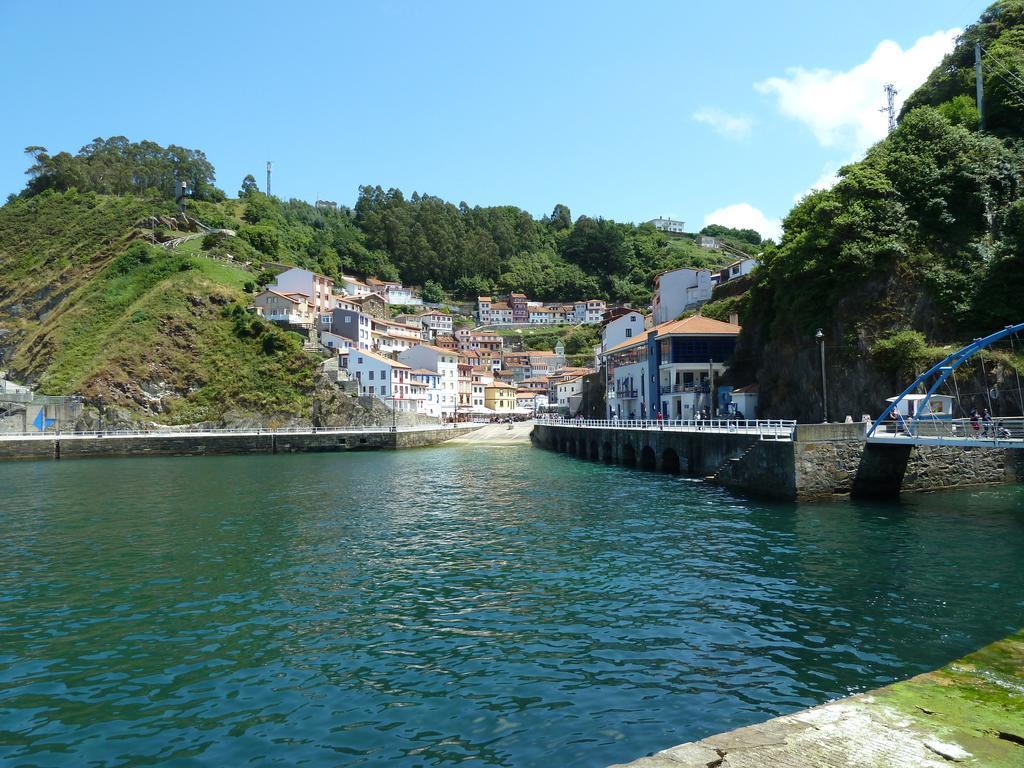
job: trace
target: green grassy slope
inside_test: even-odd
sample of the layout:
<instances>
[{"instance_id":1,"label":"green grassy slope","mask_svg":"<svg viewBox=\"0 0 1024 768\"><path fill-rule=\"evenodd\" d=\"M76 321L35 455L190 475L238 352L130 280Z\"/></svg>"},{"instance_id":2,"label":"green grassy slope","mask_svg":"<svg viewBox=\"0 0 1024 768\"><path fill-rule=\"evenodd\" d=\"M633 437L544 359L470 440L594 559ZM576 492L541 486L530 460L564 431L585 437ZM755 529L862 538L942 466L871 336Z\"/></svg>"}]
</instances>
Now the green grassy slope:
<instances>
[{"instance_id":1,"label":"green grassy slope","mask_svg":"<svg viewBox=\"0 0 1024 768\"><path fill-rule=\"evenodd\" d=\"M48 394L79 394L161 421L172 423L221 419L227 414L268 414L283 417L308 416L316 360L302 351L297 339L261 322L237 321L229 309L249 299L242 286L254 277L248 270L204 256L193 240L183 246L181 254L132 240L145 233L132 227L143 216L166 212L166 206L129 197L117 198L71 193L48 193L0 207L0 327L9 368Z\"/></svg>"}]
</instances>

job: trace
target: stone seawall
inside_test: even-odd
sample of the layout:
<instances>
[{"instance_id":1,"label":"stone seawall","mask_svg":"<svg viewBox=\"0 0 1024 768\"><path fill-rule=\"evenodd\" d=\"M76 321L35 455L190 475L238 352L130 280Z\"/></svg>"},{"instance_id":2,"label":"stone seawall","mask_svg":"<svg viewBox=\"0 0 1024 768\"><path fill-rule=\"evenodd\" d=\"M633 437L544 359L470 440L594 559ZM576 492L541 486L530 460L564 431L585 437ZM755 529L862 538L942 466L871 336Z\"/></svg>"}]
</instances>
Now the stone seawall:
<instances>
[{"instance_id":1,"label":"stone seawall","mask_svg":"<svg viewBox=\"0 0 1024 768\"><path fill-rule=\"evenodd\" d=\"M1024 451L976 447L879 445L866 443L864 424L798 425L792 441L759 440L756 436L726 434L536 425L532 437L536 445L582 458L702 477L714 483L754 496L778 500L815 501L853 497L872 498L896 497L902 492L925 492L1015 482L1024 476Z\"/></svg>"},{"instance_id":2,"label":"stone seawall","mask_svg":"<svg viewBox=\"0 0 1024 768\"><path fill-rule=\"evenodd\" d=\"M235 455L401 449L435 445L472 431L478 427L461 427L392 432L369 431L365 432L253 433L226 433L177 434L157 433L146 435L97 437L89 436L57 436L44 438L0 439L0 459L60 459L102 457Z\"/></svg>"},{"instance_id":3,"label":"stone seawall","mask_svg":"<svg viewBox=\"0 0 1024 768\"><path fill-rule=\"evenodd\" d=\"M600 428L555 426L539 424L534 427L531 438L535 445L586 459L598 460L649 469L700 476L706 476L715 472L729 459L742 455L759 441L756 436L734 434L694 433L648 430L606 429Z\"/></svg>"}]
</instances>

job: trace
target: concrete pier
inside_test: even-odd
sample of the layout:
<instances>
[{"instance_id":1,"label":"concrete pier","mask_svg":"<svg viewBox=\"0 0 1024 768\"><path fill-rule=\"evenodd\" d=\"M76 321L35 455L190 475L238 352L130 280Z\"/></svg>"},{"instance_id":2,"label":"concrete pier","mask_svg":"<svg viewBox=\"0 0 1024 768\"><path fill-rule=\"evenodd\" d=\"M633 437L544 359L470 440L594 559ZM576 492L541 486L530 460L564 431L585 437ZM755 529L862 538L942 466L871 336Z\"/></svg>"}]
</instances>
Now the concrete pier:
<instances>
[{"instance_id":1,"label":"concrete pier","mask_svg":"<svg viewBox=\"0 0 1024 768\"><path fill-rule=\"evenodd\" d=\"M125 434L54 434L35 436L0 436L0 459L61 459L114 456L177 456L327 452L362 450L388 450L435 445L474 431L478 425L440 425L436 427L399 427L397 431L376 427L307 431L271 431L265 430L235 431L179 432L167 431Z\"/></svg>"},{"instance_id":2,"label":"concrete pier","mask_svg":"<svg viewBox=\"0 0 1024 768\"><path fill-rule=\"evenodd\" d=\"M532 434L534 445L586 459L693 476L755 496L785 501L811 501L855 497L871 498L896 497L902 492L923 492L1015 482L1024 475L1024 450L982 447L882 445L867 443L864 424L796 425L791 437L770 439L740 432L659 430L656 425L641 427L590 427L557 422L537 424Z\"/></svg>"},{"instance_id":3,"label":"concrete pier","mask_svg":"<svg viewBox=\"0 0 1024 768\"><path fill-rule=\"evenodd\" d=\"M619 768L856 768L871 766L938 768L956 764L1001 768L1024 765L1024 690L1019 683L1024 666L1024 632L1020 632L935 671L876 690L654 753Z\"/></svg>"}]
</instances>

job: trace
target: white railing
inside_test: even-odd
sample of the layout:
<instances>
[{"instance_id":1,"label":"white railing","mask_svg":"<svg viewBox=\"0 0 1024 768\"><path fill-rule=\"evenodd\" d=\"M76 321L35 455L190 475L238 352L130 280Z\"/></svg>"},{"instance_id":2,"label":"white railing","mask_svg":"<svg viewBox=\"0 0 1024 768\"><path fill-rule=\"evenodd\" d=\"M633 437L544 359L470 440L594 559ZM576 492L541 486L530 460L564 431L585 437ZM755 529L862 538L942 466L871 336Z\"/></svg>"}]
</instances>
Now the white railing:
<instances>
[{"instance_id":1,"label":"white railing","mask_svg":"<svg viewBox=\"0 0 1024 768\"><path fill-rule=\"evenodd\" d=\"M368 434L417 432L444 429L455 429L458 425L449 422L441 424L411 425L399 425L395 427L388 425L354 427L291 429L238 428L234 429L184 428L166 428L147 430L107 430L69 431L50 428L43 432L8 432L0 433L0 440L108 438L169 438L181 436L201 437L206 436L290 436Z\"/></svg>"},{"instance_id":2,"label":"white railing","mask_svg":"<svg viewBox=\"0 0 1024 768\"><path fill-rule=\"evenodd\" d=\"M880 425L870 439L884 441L899 441L938 444L946 443L957 444L1001 445L1007 443L1019 444L1024 442L1024 417L994 418L988 420L963 418L953 419L930 418L926 416L912 424L905 420L898 422L886 422Z\"/></svg>"},{"instance_id":3,"label":"white railing","mask_svg":"<svg viewBox=\"0 0 1024 768\"><path fill-rule=\"evenodd\" d=\"M792 440L797 422L793 420L755 420L720 418L714 419L666 420L599 420L562 418L558 417L540 417L536 423L550 426L580 428L687 432L705 432L719 434L738 434L756 436L764 440Z\"/></svg>"}]
</instances>

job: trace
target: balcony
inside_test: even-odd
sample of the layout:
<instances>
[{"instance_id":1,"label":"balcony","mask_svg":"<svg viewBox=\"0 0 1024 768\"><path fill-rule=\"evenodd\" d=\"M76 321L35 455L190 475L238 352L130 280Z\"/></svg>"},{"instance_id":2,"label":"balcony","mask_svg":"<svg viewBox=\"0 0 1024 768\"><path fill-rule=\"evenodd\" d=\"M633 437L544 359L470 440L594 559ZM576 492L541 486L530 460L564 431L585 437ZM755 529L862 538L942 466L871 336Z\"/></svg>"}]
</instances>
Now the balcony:
<instances>
[{"instance_id":1,"label":"balcony","mask_svg":"<svg viewBox=\"0 0 1024 768\"><path fill-rule=\"evenodd\" d=\"M615 394L616 398L621 399L636 399L638 396L638 391L635 389L616 389Z\"/></svg>"},{"instance_id":2,"label":"balcony","mask_svg":"<svg viewBox=\"0 0 1024 768\"><path fill-rule=\"evenodd\" d=\"M663 385L660 386L660 394L693 393L709 393L709 385L705 383L706 384L690 385L685 384Z\"/></svg>"}]
</instances>

